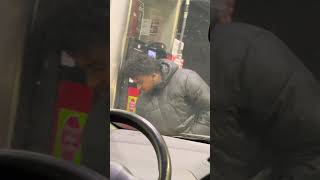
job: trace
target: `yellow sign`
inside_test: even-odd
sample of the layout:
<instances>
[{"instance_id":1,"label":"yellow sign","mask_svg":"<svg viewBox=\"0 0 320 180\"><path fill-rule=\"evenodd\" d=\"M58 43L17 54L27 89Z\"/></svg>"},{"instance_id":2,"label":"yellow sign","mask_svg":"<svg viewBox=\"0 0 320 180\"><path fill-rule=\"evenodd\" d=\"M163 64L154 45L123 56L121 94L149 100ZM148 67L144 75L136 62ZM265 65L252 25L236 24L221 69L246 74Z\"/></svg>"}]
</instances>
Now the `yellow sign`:
<instances>
[{"instance_id":1,"label":"yellow sign","mask_svg":"<svg viewBox=\"0 0 320 180\"><path fill-rule=\"evenodd\" d=\"M127 107L126 109L127 111L135 113L136 111L136 107L137 97L133 96L128 96Z\"/></svg>"}]
</instances>

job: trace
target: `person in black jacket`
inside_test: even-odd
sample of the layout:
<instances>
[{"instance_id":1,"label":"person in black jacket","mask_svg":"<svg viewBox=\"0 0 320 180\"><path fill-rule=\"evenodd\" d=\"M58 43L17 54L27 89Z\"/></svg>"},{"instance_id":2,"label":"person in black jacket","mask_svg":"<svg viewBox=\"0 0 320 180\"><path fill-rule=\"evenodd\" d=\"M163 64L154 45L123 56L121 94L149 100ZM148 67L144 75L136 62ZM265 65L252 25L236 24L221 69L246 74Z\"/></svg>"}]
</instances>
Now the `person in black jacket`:
<instances>
[{"instance_id":1,"label":"person in black jacket","mask_svg":"<svg viewBox=\"0 0 320 180\"><path fill-rule=\"evenodd\" d=\"M299 180L320 179L320 86L312 74L286 45L271 32L251 25L239 23L219 24L211 24L210 34L211 48L211 60L212 66L211 70L213 89L213 102L212 135L213 139L212 158L212 165L214 169L212 175L214 180Z\"/></svg>"},{"instance_id":2,"label":"person in black jacket","mask_svg":"<svg viewBox=\"0 0 320 180\"><path fill-rule=\"evenodd\" d=\"M138 99L137 104L136 113L147 119L149 121L164 135L181 135L181 133L189 133L203 135L210 135L210 125L209 121L210 117L210 88L196 72L186 69L181 69L173 62L166 60L154 60L143 54L138 54L127 61L125 69L126 74L136 82L138 87L142 92Z\"/></svg>"}]
</instances>

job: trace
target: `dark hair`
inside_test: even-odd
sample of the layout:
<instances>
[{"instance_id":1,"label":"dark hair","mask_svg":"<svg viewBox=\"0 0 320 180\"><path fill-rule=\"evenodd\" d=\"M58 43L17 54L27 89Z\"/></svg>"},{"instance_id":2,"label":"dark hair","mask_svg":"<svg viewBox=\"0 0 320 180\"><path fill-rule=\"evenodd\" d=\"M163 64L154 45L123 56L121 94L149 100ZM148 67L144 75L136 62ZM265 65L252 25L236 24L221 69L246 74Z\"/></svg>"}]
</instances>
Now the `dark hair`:
<instances>
[{"instance_id":1,"label":"dark hair","mask_svg":"<svg viewBox=\"0 0 320 180\"><path fill-rule=\"evenodd\" d=\"M44 45L48 45L47 48L54 49L65 50L71 52L79 52L88 50L95 47L107 47L109 40L108 15L109 17L109 0L56 0L54 1L43 1L47 3L42 4L40 3L39 10L44 9L50 12L41 12L46 15L39 20L39 27L41 34L41 38L46 41Z\"/></svg>"},{"instance_id":2,"label":"dark hair","mask_svg":"<svg viewBox=\"0 0 320 180\"><path fill-rule=\"evenodd\" d=\"M133 78L138 77L136 76L151 75L152 73L156 73L161 72L161 65L159 60L154 60L156 59L151 58L146 55L140 53L134 55L129 59L127 61L124 68L124 72L128 77Z\"/></svg>"}]
</instances>

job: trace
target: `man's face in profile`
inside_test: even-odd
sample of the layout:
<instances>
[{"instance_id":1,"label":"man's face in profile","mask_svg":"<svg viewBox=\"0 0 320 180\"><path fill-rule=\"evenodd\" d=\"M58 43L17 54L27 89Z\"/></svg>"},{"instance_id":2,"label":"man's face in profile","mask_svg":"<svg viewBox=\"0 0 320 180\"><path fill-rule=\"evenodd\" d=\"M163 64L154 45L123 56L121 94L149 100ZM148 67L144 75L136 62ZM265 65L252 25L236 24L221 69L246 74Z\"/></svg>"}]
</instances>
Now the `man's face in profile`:
<instances>
[{"instance_id":1,"label":"man's face in profile","mask_svg":"<svg viewBox=\"0 0 320 180\"><path fill-rule=\"evenodd\" d=\"M134 78L133 79L136 84L137 84L137 88L142 91L147 93L151 92L154 88L156 84L157 74L153 74L149 75L144 75L138 76Z\"/></svg>"}]
</instances>

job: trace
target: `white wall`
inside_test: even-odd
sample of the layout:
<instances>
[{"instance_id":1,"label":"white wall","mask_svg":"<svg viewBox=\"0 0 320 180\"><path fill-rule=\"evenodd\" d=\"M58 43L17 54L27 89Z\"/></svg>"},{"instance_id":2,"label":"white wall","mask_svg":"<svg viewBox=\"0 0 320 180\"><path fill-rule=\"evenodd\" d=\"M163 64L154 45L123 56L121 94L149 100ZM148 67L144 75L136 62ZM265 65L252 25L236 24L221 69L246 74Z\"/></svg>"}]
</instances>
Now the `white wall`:
<instances>
[{"instance_id":1,"label":"white wall","mask_svg":"<svg viewBox=\"0 0 320 180\"><path fill-rule=\"evenodd\" d=\"M116 91L117 86L118 72L121 62L123 58L123 54L126 37L127 32L128 14L130 12L129 8L130 6L131 0L113 0L112 2L111 0L110 13L110 108L114 107Z\"/></svg>"},{"instance_id":2,"label":"white wall","mask_svg":"<svg viewBox=\"0 0 320 180\"><path fill-rule=\"evenodd\" d=\"M167 51L169 51L170 53L173 43L173 41L176 35L176 31L178 19L179 18L180 8L183 0L145 0L145 17L143 18L149 18L150 14L150 8L154 8L158 10L159 10L159 14L162 18L163 19L163 23L161 29L161 33L159 39L156 40L159 41L163 43L167 46ZM144 38L145 40L149 40L145 37Z\"/></svg>"}]
</instances>

